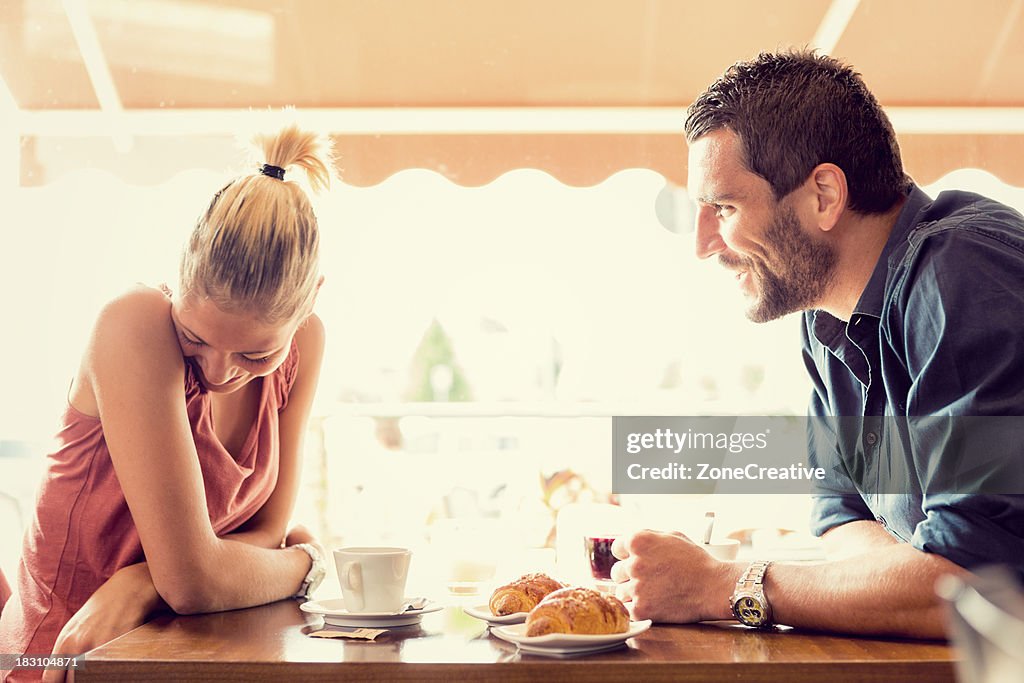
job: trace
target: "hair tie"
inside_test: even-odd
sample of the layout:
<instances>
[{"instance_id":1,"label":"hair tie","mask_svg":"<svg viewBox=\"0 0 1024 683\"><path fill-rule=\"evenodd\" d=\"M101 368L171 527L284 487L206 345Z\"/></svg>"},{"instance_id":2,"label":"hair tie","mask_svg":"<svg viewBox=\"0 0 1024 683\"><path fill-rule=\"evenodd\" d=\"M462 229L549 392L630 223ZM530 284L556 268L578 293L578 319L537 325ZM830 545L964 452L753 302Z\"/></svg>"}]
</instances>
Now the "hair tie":
<instances>
[{"instance_id":1,"label":"hair tie","mask_svg":"<svg viewBox=\"0 0 1024 683\"><path fill-rule=\"evenodd\" d=\"M285 174L285 169L271 164L264 164L261 169L260 172L265 175L283 181Z\"/></svg>"}]
</instances>

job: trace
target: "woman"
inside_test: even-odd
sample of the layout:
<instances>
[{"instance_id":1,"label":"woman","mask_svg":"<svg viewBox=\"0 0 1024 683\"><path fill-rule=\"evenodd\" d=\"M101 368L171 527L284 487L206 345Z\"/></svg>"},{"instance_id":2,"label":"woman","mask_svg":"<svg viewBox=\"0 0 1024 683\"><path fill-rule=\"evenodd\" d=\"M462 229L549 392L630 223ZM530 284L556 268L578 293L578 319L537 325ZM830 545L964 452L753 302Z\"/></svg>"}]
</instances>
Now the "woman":
<instances>
[{"instance_id":1,"label":"woman","mask_svg":"<svg viewBox=\"0 0 1024 683\"><path fill-rule=\"evenodd\" d=\"M208 612L248 607L308 593L323 576L323 552L304 529L286 530L298 487L300 448L321 365L324 328L311 310L320 285L317 222L304 190L283 178L291 166L303 170L315 190L328 186L330 161L321 139L290 126L274 136L257 138L266 162L259 172L233 180L216 194L191 235L182 257L177 291L138 286L107 304L98 315L83 360L70 388L56 452L50 456L33 523L27 533L14 592L0 616L0 652L37 655L82 653L144 622L153 611L167 606L179 613ZM16 669L8 675L11 682L38 679L40 670ZM46 672L57 680L64 672Z\"/></svg>"},{"instance_id":2,"label":"woman","mask_svg":"<svg viewBox=\"0 0 1024 683\"><path fill-rule=\"evenodd\" d=\"M0 614L2 614L3 608L11 593L11 590L8 584L2 569L0 569Z\"/></svg>"}]
</instances>

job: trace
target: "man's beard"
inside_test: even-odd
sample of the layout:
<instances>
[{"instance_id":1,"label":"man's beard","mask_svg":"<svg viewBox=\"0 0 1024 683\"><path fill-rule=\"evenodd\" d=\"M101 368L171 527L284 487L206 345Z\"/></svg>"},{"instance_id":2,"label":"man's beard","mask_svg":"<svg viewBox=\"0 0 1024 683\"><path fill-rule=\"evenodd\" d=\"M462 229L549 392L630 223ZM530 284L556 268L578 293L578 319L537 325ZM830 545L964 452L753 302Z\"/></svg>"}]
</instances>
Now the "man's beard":
<instances>
[{"instance_id":1,"label":"man's beard","mask_svg":"<svg viewBox=\"0 0 1024 683\"><path fill-rule=\"evenodd\" d=\"M779 207L763 235L767 250L766 258L759 257L729 258L720 254L718 262L727 267L745 269L754 282L757 299L747 311L747 318L756 323L769 322L794 312L811 309L818 303L824 291L832 282L838 255L831 245L815 241L802 230L797 215L791 207Z\"/></svg>"}]
</instances>

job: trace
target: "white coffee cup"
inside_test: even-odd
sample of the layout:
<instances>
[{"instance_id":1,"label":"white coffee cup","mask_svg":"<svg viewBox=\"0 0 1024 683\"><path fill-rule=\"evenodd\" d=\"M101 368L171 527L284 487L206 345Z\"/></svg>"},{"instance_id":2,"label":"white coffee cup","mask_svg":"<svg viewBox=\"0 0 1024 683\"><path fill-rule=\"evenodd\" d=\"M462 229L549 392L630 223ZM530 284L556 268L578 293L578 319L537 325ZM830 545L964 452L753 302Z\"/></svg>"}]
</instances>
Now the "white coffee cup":
<instances>
[{"instance_id":1,"label":"white coffee cup","mask_svg":"<svg viewBox=\"0 0 1024 683\"><path fill-rule=\"evenodd\" d=\"M700 546L713 557L719 560L728 561L735 560L738 554L740 546L740 542L735 539L720 539L707 544L699 542L696 544Z\"/></svg>"},{"instance_id":2,"label":"white coffee cup","mask_svg":"<svg viewBox=\"0 0 1024 683\"><path fill-rule=\"evenodd\" d=\"M394 613L400 609L405 599L405 589L412 552L408 549L397 547L350 547L335 550L334 554L337 571L346 610L352 613L366 613L371 612Z\"/></svg>"}]
</instances>

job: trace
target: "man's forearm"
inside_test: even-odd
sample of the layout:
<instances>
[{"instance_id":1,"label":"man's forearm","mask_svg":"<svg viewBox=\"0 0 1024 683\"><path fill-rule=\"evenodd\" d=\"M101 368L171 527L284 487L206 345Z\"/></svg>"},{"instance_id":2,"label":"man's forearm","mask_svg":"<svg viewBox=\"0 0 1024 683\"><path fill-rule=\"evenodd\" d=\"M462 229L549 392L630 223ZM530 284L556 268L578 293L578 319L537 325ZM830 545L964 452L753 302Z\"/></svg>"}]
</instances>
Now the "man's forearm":
<instances>
[{"instance_id":1,"label":"man's forearm","mask_svg":"<svg viewBox=\"0 0 1024 683\"><path fill-rule=\"evenodd\" d=\"M940 575L952 573L965 574L965 570L940 556L922 552L907 544L897 544L870 551L845 559L813 565L772 564L766 575L764 589L773 611L773 620L777 623L825 631L924 638L945 638L942 610L934 591L934 583ZM733 563L727 579L735 582L745 567L743 563ZM724 609L717 618L732 618Z\"/></svg>"},{"instance_id":2,"label":"man's forearm","mask_svg":"<svg viewBox=\"0 0 1024 683\"><path fill-rule=\"evenodd\" d=\"M839 560L868 552L872 552L884 547L893 546L899 543L880 523L872 520L856 520L833 528L822 536L822 543L828 560Z\"/></svg>"}]
</instances>

